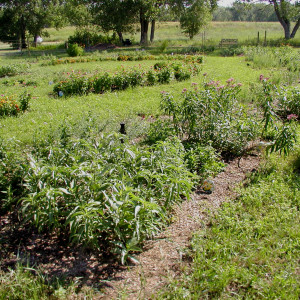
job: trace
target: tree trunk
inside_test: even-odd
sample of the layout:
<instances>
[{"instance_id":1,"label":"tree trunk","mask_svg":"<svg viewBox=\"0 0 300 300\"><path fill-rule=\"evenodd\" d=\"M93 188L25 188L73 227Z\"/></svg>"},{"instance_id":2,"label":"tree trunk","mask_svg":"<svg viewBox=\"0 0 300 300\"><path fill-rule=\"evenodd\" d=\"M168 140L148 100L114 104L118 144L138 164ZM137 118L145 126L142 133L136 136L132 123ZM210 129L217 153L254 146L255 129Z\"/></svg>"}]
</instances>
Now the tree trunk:
<instances>
[{"instance_id":1,"label":"tree trunk","mask_svg":"<svg viewBox=\"0 0 300 300\"><path fill-rule=\"evenodd\" d=\"M297 31L300 25L300 17L294 27L290 36L290 38L294 38Z\"/></svg>"},{"instance_id":2,"label":"tree trunk","mask_svg":"<svg viewBox=\"0 0 300 300\"><path fill-rule=\"evenodd\" d=\"M145 17L144 13L141 9L140 13L140 17L141 33L140 44L143 45L147 45L148 43L148 34L149 22Z\"/></svg>"},{"instance_id":3,"label":"tree trunk","mask_svg":"<svg viewBox=\"0 0 300 300\"><path fill-rule=\"evenodd\" d=\"M285 11L280 10L277 0L271 0L271 1L273 4L276 15L278 19L278 20L282 26L284 30L285 38L285 39L289 39L291 38L290 29L290 19L289 21Z\"/></svg>"},{"instance_id":4,"label":"tree trunk","mask_svg":"<svg viewBox=\"0 0 300 300\"><path fill-rule=\"evenodd\" d=\"M38 36L36 33L34 36L34 46L36 49L37 45L37 40Z\"/></svg>"},{"instance_id":5,"label":"tree trunk","mask_svg":"<svg viewBox=\"0 0 300 300\"><path fill-rule=\"evenodd\" d=\"M21 43L21 47L22 49L26 49L27 48L26 39L26 30L24 17L22 16L20 25L20 29Z\"/></svg>"},{"instance_id":6,"label":"tree trunk","mask_svg":"<svg viewBox=\"0 0 300 300\"><path fill-rule=\"evenodd\" d=\"M122 32L118 32L117 34L118 34L120 44L122 45L123 43L123 36Z\"/></svg>"},{"instance_id":7,"label":"tree trunk","mask_svg":"<svg viewBox=\"0 0 300 300\"><path fill-rule=\"evenodd\" d=\"M151 44L154 40L155 28L155 20L152 20L151 25L151 29L150 40Z\"/></svg>"}]
</instances>

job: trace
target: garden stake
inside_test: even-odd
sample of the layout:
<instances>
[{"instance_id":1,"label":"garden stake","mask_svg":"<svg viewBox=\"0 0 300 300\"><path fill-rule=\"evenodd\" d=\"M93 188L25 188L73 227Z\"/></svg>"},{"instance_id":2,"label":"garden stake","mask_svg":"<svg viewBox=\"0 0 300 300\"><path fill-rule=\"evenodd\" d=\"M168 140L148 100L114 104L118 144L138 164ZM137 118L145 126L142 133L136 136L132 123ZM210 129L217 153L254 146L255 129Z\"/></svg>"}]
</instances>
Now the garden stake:
<instances>
[{"instance_id":1,"label":"garden stake","mask_svg":"<svg viewBox=\"0 0 300 300\"><path fill-rule=\"evenodd\" d=\"M126 135L125 123L120 123L121 128L120 129L120 133ZM121 139L121 143L124 143L124 141L122 137Z\"/></svg>"}]
</instances>

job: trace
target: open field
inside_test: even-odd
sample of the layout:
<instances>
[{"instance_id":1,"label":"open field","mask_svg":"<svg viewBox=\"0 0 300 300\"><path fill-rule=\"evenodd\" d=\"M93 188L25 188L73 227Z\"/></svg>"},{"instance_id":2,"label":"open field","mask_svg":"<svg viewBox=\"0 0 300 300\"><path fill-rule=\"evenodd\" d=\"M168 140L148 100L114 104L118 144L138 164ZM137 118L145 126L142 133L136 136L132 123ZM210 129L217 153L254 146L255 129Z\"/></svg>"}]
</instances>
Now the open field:
<instances>
[{"instance_id":1,"label":"open field","mask_svg":"<svg viewBox=\"0 0 300 300\"><path fill-rule=\"evenodd\" d=\"M116 284L123 269L133 270L139 252L145 251L145 241L153 239L173 221L174 207L198 194L218 196L214 191L210 180L234 161L238 163L249 155L261 160L261 166L246 167L251 171L242 187L223 204L201 207L199 230L188 249L180 249L180 263L174 265L174 270L181 270L165 290L151 290L153 297L162 299L242 297L287 298L296 299L299 294L299 230L293 230L299 227L299 102L299 50L289 47L272 48L256 47L245 48L242 55L229 57L159 53L159 46L146 51L137 51L133 48L85 54L81 57L67 58L66 52L26 53L22 56L3 51L1 56L0 79L1 96L0 105L0 299L30 297L34 299L65 299L69 297L99 298L109 292L104 286ZM167 31L171 46L182 45L175 23L158 25L157 38L163 40ZM53 30L52 42L63 42L74 28L66 28L60 38ZM214 23L214 42L221 38L218 24ZM238 24L246 29L238 38L250 34L250 24ZM227 187L218 186L216 192L235 189L229 182ZM126 136L119 133L120 123L126 123ZM137 273L133 282L149 280ZM126 291L113 291L121 296L126 299ZM222 25L230 32L234 31L230 24ZM191 45L189 41L183 38L184 44Z\"/></svg>"},{"instance_id":2,"label":"open field","mask_svg":"<svg viewBox=\"0 0 300 300\"><path fill-rule=\"evenodd\" d=\"M181 32L180 25L178 22L158 22L156 26L155 40L152 46L157 47L164 41L168 41L167 46L169 48L180 48L190 46L199 46L203 45L207 46L214 45L218 45L221 39L238 39L241 44L256 44L258 31L260 35L260 43L264 43L265 31L267 40L270 43L275 40L282 39L284 35L283 30L279 22L212 22L200 33L191 40ZM75 33L76 28L71 26L57 30L53 28L47 29L50 36L44 38L44 45L63 44L68 40L68 37ZM138 31L134 34L125 34L125 37L131 39L134 45L138 45L140 37ZM298 31L295 38L290 42L296 45L300 45L300 32ZM7 44L0 43L0 55L4 53L8 48Z\"/></svg>"}]
</instances>

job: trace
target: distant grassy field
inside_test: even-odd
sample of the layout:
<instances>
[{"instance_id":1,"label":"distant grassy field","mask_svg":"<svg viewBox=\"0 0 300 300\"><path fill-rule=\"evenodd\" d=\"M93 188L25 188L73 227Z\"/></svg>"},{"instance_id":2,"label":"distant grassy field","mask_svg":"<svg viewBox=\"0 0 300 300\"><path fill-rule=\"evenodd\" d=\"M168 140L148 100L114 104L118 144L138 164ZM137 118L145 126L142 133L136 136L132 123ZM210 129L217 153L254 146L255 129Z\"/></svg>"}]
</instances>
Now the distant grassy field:
<instances>
[{"instance_id":1,"label":"distant grassy field","mask_svg":"<svg viewBox=\"0 0 300 300\"><path fill-rule=\"evenodd\" d=\"M264 41L265 31L267 35L267 41L280 39L284 37L283 29L279 22L212 22L203 30L191 40L181 32L180 26L179 22L157 22L154 45L155 46L159 45L162 41L168 40L168 46L179 46L202 45L203 43L206 45L217 45L222 38L233 38L237 39L242 43L249 43L257 40L258 31L260 34L260 42ZM44 37L44 44L55 43L63 43L68 40L68 37L74 33L76 29L74 26L69 26L58 30L51 28L47 30L50 35L49 37ZM136 32L134 35L126 34L124 36L131 39L134 43L138 44L139 40L139 32ZM300 31L298 31L294 40L293 38L293 43L300 44ZM4 49L7 50L7 45L0 43L0 50ZM139 29L138 24L136 29Z\"/></svg>"},{"instance_id":2,"label":"distant grassy field","mask_svg":"<svg viewBox=\"0 0 300 300\"><path fill-rule=\"evenodd\" d=\"M205 32L205 43L210 44L216 44L223 38L235 38L242 42L244 42L257 39L257 33L260 32L260 38L263 39L266 31L267 33L267 40L272 39L278 39L283 38L283 30L279 22L212 22L199 34L192 40L191 40L181 32L180 25L178 22L159 22L156 27L155 42L160 42L165 40L169 40L171 44L180 44L185 45L198 44L202 44L202 36ZM63 42L67 40L68 36L72 35L75 30L75 27L67 27L57 31L54 29L49 29L50 37L44 39L47 41L56 41ZM130 36L125 34L125 37L129 37L135 42L139 42L139 33ZM300 31L298 31L295 39L300 42Z\"/></svg>"}]
</instances>

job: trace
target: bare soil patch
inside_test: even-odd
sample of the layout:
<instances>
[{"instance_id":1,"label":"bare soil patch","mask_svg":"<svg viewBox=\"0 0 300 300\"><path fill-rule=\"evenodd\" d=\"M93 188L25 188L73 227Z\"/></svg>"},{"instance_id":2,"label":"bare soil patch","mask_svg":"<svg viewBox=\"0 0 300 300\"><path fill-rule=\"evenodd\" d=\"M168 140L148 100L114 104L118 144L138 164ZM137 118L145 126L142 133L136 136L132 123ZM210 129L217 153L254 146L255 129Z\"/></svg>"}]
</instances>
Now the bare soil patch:
<instances>
[{"instance_id":1,"label":"bare soil patch","mask_svg":"<svg viewBox=\"0 0 300 300\"><path fill-rule=\"evenodd\" d=\"M225 201L236 196L234 186L245 179L246 174L256 169L259 163L259 156L248 156L241 159L238 167L238 159L231 161L224 170L214 179L215 189L212 194L206 194L199 190L195 191L190 201L185 201L179 206L175 208L173 223L154 239L146 242L142 253L136 256L140 263L127 266L120 265L114 257L103 254L98 255L78 247L69 246L66 237L52 233L39 233L27 225L19 221L16 213L10 213L0 218L0 268L5 271L9 267L13 267L18 260L28 263L35 268L39 269L50 278L61 277L78 281L78 289L84 286L89 286L103 291L94 299L116 299L121 293L129 299L147 299L157 290L167 283L169 279L178 276L182 270L181 266L185 263L184 250L189 247L191 237L193 233L207 225L209 212L214 211Z\"/></svg>"}]
</instances>

